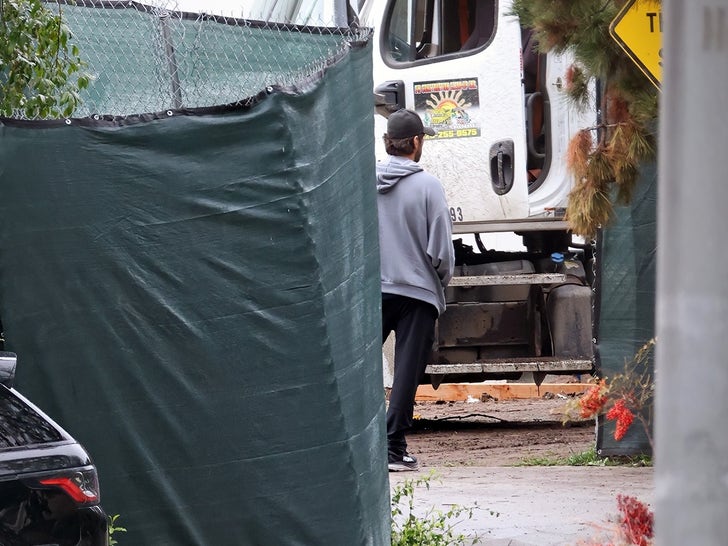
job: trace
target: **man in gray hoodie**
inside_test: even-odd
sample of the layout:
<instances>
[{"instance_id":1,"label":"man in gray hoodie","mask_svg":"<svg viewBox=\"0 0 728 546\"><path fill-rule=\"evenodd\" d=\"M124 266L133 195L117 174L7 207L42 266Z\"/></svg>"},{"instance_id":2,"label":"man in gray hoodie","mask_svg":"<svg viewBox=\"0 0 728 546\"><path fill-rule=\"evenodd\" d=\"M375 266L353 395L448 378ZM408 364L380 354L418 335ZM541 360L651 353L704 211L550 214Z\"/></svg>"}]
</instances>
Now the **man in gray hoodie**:
<instances>
[{"instance_id":1,"label":"man in gray hoodie","mask_svg":"<svg viewBox=\"0 0 728 546\"><path fill-rule=\"evenodd\" d=\"M377 164L377 179L382 298L382 342L394 330L396 338L394 376L387 415L388 461L390 471L418 470L418 462L407 450L405 433L412 425L415 395L434 341L436 319L445 309L444 289L452 277L454 265L454 252L451 233L451 220L444 190L439 180L426 172L418 163L421 157L425 134L434 136L436 131L424 126L418 114L402 108L389 116L384 142L388 158Z\"/></svg>"}]
</instances>

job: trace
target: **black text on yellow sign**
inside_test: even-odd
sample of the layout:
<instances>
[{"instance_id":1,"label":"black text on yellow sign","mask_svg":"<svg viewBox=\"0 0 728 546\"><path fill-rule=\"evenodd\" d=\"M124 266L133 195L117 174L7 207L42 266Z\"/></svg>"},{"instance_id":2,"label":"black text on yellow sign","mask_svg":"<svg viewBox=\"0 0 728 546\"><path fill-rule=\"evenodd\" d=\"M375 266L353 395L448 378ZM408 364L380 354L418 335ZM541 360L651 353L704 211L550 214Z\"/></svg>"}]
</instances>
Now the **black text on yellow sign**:
<instances>
[{"instance_id":1,"label":"black text on yellow sign","mask_svg":"<svg viewBox=\"0 0 728 546\"><path fill-rule=\"evenodd\" d=\"M662 74L662 8L660 0L629 0L623 7L610 25L610 32L612 36L624 51L656 86L660 86Z\"/></svg>"}]
</instances>

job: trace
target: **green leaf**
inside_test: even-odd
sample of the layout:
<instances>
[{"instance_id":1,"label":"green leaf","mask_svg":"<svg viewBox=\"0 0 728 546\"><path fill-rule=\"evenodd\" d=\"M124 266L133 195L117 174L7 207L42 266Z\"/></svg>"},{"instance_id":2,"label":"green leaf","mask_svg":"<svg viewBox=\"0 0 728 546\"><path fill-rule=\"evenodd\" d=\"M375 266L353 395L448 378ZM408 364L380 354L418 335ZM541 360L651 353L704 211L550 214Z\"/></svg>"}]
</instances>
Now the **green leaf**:
<instances>
[{"instance_id":1,"label":"green leaf","mask_svg":"<svg viewBox=\"0 0 728 546\"><path fill-rule=\"evenodd\" d=\"M68 76L79 72L85 64L80 57L81 53L77 45L73 43L70 29L64 24L61 11L54 13L40 0L4 0L0 28L0 103L3 115L13 115L13 111L19 111L29 118L41 118L59 114L52 105L62 104L64 116L75 110L80 103L79 90L89 86L89 78L86 74L75 79Z\"/></svg>"}]
</instances>

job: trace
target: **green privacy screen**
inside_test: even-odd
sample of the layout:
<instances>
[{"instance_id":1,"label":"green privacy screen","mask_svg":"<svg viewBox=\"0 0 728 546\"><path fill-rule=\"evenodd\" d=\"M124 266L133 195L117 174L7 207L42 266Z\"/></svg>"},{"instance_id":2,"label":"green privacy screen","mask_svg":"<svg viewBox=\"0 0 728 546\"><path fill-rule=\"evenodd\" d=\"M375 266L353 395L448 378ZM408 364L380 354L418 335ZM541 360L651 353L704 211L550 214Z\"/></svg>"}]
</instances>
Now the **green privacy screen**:
<instances>
[{"instance_id":1,"label":"green privacy screen","mask_svg":"<svg viewBox=\"0 0 728 546\"><path fill-rule=\"evenodd\" d=\"M625 372L625 363L632 360L638 351L655 336L656 254L656 197L657 179L656 164L644 164L631 205L616 208L615 220L604 230L599 261L601 268L600 276L599 351L600 375L609 378ZM599 417L597 432L597 449L602 456L646 454L652 453L649 440L642 425L636 419L623 439L619 441L614 440L615 422ZM651 358L638 370L645 370L654 377L654 363Z\"/></svg>"},{"instance_id":2,"label":"green privacy screen","mask_svg":"<svg viewBox=\"0 0 728 546\"><path fill-rule=\"evenodd\" d=\"M120 545L372 545L389 543L388 477L386 467L379 306L379 261L375 199L370 44L353 45L299 87L274 87L234 106L205 110L180 110L111 120L79 119L55 122L2 120L0 132L0 307L7 349L19 353L18 386L82 442L99 466L103 506L129 530L118 537Z\"/></svg>"}]
</instances>

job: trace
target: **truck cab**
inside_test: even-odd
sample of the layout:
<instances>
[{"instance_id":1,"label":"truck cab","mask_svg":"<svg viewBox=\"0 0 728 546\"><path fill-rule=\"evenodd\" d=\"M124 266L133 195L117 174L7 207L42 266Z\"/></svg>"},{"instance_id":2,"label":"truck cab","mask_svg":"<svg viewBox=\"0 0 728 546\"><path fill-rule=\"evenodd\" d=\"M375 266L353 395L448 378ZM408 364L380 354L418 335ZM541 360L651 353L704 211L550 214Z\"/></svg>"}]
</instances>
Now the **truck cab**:
<instances>
[{"instance_id":1,"label":"truck cab","mask_svg":"<svg viewBox=\"0 0 728 546\"><path fill-rule=\"evenodd\" d=\"M579 374L593 371L591 246L573 239L563 215L573 180L565 162L569 142L580 129L595 125L596 110L578 111L568 102L564 92L572 59L567 55L538 53L531 29L521 27L507 0L366 0L360 12L361 23L374 29L373 65L377 158L385 156L381 135L386 131L386 116L403 107L418 111L424 123L437 131L436 137L427 137L421 164L443 182L450 209L457 265L455 275L446 293L448 308L438 321L437 339L425 374L430 383L519 378L528 371L539 384L547 374Z\"/></svg>"}]
</instances>

